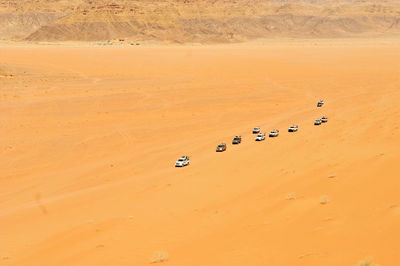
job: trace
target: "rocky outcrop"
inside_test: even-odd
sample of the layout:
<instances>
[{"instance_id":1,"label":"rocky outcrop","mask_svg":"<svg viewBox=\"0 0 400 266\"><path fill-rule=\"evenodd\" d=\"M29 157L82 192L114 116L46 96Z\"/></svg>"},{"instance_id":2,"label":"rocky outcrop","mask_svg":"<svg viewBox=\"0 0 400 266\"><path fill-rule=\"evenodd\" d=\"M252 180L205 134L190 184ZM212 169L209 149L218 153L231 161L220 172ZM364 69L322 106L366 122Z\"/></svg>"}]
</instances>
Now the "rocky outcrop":
<instances>
[{"instance_id":1,"label":"rocky outcrop","mask_svg":"<svg viewBox=\"0 0 400 266\"><path fill-rule=\"evenodd\" d=\"M58 19L64 15L61 13L0 13L0 39L21 39L25 38L34 32L42 28L43 26L50 25Z\"/></svg>"},{"instance_id":2,"label":"rocky outcrop","mask_svg":"<svg viewBox=\"0 0 400 266\"><path fill-rule=\"evenodd\" d=\"M168 41L181 43L186 42L198 42L202 43L219 42L235 42L260 38L279 37L348 37L370 35L391 35L400 33L400 3L394 0L390 1L378 1L374 0L356 1L341 0L333 1L298 1L238 0L234 1L216 0L177 0L161 1L157 0L135 1L120 0L110 1L101 1L79 0L67 2L51 0L53 1L39 1L43 7L33 1L30 9L25 7L24 13L19 12L0 14L0 37L5 38L21 38L32 41L65 41L69 40L84 41L99 41L120 38L130 38L136 40ZM17 10L16 6L7 8Z\"/></svg>"}]
</instances>

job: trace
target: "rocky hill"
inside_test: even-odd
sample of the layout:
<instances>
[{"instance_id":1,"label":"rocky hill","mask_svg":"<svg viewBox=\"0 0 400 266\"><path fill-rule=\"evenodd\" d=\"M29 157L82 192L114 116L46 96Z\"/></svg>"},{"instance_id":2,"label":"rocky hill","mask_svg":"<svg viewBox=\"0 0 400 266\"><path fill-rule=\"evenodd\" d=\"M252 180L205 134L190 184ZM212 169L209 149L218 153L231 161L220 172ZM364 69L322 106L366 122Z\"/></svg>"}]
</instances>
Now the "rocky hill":
<instances>
[{"instance_id":1,"label":"rocky hill","mask_svg":"<svg viewBox=\"0 0 400 266\"><path fill-rule=\"evenodd\" d=\"M36 41L101 41L119 38L143 41L164 41L181 43L190 42L208 43L217 42L233 42L272 37L322 37L327 38L342 37L391 35L400 33L400 1L392 0L302 0L283 0L279 1L263 0L147 0L44 0L0 0L0 38Z\"/></svg>"}]
</instances>

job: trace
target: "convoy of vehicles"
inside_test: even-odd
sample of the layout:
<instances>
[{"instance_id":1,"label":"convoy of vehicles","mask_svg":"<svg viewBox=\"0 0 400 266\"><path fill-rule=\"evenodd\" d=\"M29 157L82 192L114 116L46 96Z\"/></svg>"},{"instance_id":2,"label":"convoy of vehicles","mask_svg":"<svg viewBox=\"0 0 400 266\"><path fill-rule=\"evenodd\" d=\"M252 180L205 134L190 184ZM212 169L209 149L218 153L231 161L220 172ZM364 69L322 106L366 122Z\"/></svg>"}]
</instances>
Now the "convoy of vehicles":
<instances>
[{"instance_id":1,"label":"convoy of vehicles","mask_svg":"<svg viewBox=\"0 0 400 266\"><path fill-rule=\"evenodd\" d=\"M181 167L188 166L190 163L189 156L181 156L175 163L175 167ZM261 131L260 127L254 127L252 133L257 135L255 139L255 141L264 141L266 138L266 133L260 133ZM320 125L323 123L327 123L329 119L325 116L323 116L323 117L314 121L314 125ZM221 152L226 151L227 147L226 143L220 143L216 148L216 152ZM240 144L242 141L242 137L240 136L235 136L232 141L232 144ZM279 135L279 131L278 129L274 129L269 133L269 137L278 137ZM289 127L288 132L297 132L298 130L298 125L293 125ZM324 104L324 100L320 100L317 104L317 107L322 107Z\"/></svg>"}]
</instances>

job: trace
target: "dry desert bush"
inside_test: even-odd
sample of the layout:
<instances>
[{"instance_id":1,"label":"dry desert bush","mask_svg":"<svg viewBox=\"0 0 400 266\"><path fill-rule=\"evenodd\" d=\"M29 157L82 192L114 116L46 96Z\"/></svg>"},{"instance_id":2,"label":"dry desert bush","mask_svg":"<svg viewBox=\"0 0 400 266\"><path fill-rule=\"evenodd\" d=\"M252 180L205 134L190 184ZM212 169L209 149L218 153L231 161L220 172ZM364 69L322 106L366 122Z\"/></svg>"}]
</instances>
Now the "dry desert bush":
<instances>
[{"instance_id":1,"label":"dry desert bush","mask_svg":"<svg viewBox=\"0 0 400 266\"><path fill-rule=\"evenodd\" d=\"M159 251L155 252L150 260L150 263L160 263L168 260L168 253L164 251Z\"/></svg>"},{"instance_id":2,"label":"dry desert bush","mask_svg":"<svg viewBox=\"0 0 400 266\"><path fill-rule=\"evenodd\" d=\"M286 200L292 200L296 199L296 195L294 193L290 193L286 196Z\"/></svg>"},{"instance_id":3,"label":"dry desert bush","mask_svg":"<svg viewBox=\"0 0 400 266\"><path fill-rule=\"evenodd\" d=\"M358 262L355 266L381 266L378 264L373 263L370 257L367 257L367 258Z\"/></svg>"},{"instance_id":4,"label":"dry desert bush","mask_svg":"<svg viewBox=\"0 0 400 266\"><path fill-rule=\"evenodd\" d=\"M320 199L320 204L322 204L323 205L328 203L329 201L329 197L327 195L323 195Z\"/></svg>"}]
</instances>

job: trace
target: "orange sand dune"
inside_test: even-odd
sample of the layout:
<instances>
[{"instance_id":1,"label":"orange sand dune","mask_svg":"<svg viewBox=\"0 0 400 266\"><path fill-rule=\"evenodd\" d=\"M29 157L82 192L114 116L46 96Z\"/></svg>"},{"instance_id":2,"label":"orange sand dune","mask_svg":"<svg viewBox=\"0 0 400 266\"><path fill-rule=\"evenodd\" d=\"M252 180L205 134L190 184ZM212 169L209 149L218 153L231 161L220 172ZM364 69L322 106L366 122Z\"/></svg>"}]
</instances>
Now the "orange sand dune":
<instances>
[{"instance_id":1,"label":"orange sand dune","mask_svg":"<svg viewBox=\"0 0 400 266\"><path fill-rule=\"evenodd\" d=\"M376 43L371 41L327 42L312 41L298 44L287 42L263 45L104 48L55 46L5 46L0 51L0 67L13 77L0 76L0 265L146 265L152 262L169 265L353 265L368 256L381 265L399 265L400 209L399 187L400 153L400 46L398 42ZM255 126L261 126L264 132L278 127L281 133L279 137L256 143L250 129ZM181 155L190 155L191 165L185 168L173 168L174 161ZM239 134L243 135L243 143L237 146L230 145L232 137ZM324 115L328 116L329 122L317 127L312 122ZM221 142L228 142L227 152L216 153L215 148ZM289 134L286 129L292 124L299 124L299 132ZM316 102L323 97L327 103L321 108L316 108Z\"/></svg>"}]
</instances>

